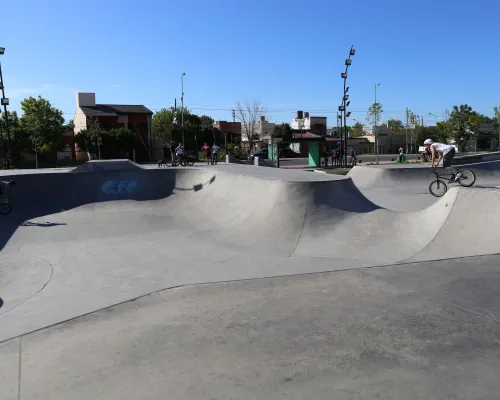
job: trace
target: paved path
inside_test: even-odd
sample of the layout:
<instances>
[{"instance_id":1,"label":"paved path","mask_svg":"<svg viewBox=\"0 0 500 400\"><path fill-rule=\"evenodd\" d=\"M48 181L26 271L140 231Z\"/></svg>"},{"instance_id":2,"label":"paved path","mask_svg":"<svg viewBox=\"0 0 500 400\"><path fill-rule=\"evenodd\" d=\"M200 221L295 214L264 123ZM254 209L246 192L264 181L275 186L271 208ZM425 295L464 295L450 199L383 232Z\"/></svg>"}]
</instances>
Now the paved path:
<instances>
[{"instance_id":1,"label":"paved path","mask_svg":"<svg viewBox=\"0 0 500 400\"><path fill-rule=\"evenodd\" d=\"M383 168L357 167L347 176L236 165L191 168L145 169L131 163L91 163L76 172L15 175L17 184L12 213L0 221L0 399L108 399L112 398L191 399L304 399L395 399L494 398L500 389L497 377L500 348L498 284L500 280L498 232L500 223L497 212L500 195L493 187L496 177L495 163L483 168L491 186L487 189L450 189L444 197L414 211L393 211L387 203L402 204L415 195L393 192L400 178L416 191L425 170L400 170L397 174ZM377 190L379 203L364 196Z\"/></svg>"}]
</instances>

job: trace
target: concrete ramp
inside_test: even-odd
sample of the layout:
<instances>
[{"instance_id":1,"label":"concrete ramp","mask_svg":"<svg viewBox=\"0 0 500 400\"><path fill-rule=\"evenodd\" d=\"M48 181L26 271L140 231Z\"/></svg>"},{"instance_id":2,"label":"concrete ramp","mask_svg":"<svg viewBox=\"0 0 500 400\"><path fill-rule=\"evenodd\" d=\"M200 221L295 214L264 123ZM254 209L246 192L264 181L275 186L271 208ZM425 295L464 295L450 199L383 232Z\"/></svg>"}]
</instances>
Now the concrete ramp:
<instances>
[{"instance_id":1,"label":"concrete ramp","mask_svg":"<svg viewBox=\"0 0 500 400\"><path fill-rule=\"evenodd\" d=\"M118 171L135 171L144 169L140 165L130 160L126 159L118 159L114 160L96 160L88 161L72 170L71 172L95 172Z\"/></svg>"},{"instance_id":2,"label":"concrete ramp","mask_svg":"<svg viewBox=\"0 0 500 400\"><path fill-rule=\"evenodd\" d=\"M361 189L390 189L395 192L406 193L417 187L426 189L431 181L435 179L435 175L432 172L429 164L417 165L392 165L366 166L357 166L351 169L347 175L352 178L355 184ZM457 165L457 167L470 169L476 173L477 178L476 185L497 186L500 182L500 161L490 161L471 164ZM444 169L440 168L440 173L444 173Z\"/></svg>"},{"instance_id":3,"label":"concrete ramp","mask_svg":"<svg viewBox=\"0 0 500 400\"><path fill-rule=\"evenodd\" d=\"M499 239L500 225L500 191L481 189L474 190L459 189L459 193L448 217L437 235L425 248L406 261L411 262L443 259L500 253L500 243Z\"/></svg>"}]
</instances>

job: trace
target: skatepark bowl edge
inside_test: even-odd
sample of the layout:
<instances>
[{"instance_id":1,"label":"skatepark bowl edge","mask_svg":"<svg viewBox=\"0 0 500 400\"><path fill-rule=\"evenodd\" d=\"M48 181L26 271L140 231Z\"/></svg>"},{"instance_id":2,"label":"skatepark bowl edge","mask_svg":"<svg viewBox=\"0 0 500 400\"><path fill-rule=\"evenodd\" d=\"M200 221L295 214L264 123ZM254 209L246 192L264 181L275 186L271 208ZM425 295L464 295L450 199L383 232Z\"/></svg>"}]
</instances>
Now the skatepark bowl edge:
<instances>
[{"instance_id":1,"label":"skatepark bowl edge","mask_svg":"<svg viewBox=\"0 0 500 400\"><path fill-rule=\"evenodd\" d=\"M428 186L433 177L428 167L356 166L345 176L235 164L186 168L146 168L126 160L92 161L76 168L59 171L14 171L1 179L16 179L10 214L0 216L0 399L283 399L482 399L495 399L500 391L497 372L500 366L500 271L499 162L469 164L478 177L474 188L464 188L451 184L442 199L430 196Z\"/></svg>"}]
</instances>

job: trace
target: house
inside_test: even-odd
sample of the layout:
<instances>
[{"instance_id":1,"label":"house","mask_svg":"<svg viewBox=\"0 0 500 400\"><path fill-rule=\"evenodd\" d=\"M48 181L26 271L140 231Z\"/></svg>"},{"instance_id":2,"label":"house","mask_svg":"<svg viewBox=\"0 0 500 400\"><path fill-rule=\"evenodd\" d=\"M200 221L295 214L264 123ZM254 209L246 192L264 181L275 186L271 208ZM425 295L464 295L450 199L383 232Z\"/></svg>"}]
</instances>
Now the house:
<instances>
[{"instance_id":1,"label":"house","mask_svg":"<svg viewBox=\"0 0 500 400\"><path fill-rule=\"evenodd\" d=\"M327 136L327 117L317 116L310 116L308 112L298 111L296 113L296 118L293 117L291 127L294 130L310 132L316 135L321 136Z\"/></svg>"},{"instance_id":2,"label":"house","mask_svg":"<svg viewBox=\"0 0 500 400\"><path fill-rule=\"evenodd\" d=\"M275 127L275 123L270 123L272 122L267 121L265 116L261 116L257 122L254 128L254 133L257 138L254 143L262 145L262 141L265 141L270 139ZM241 132L242 138L241 136L242 145L248 146L248 136L246 132L246 127L244 123L241 127Z\"/></svg>"},{"instance_id":3,"label":"house","mask_svg":"<svg viewBox=\"0 0 500 400\"><path fill-rule=\"evenodd\" d=\"M137 149L133 155L127 155L134 159L146 161L152 158L153 141L152 140L152 118L153 112L143 105L96 104L96 97L95 93L86 93L78 92L76 96L76 110L74 120L74 135L78 135L80 131L87 129L87 125L90 118L97 118L101 125L102 129L106 130L122 128L126 128L135 132L143 146ZM87 160L87 154L79 152L76 148L76 160Z\"/></svg>"}]
</instances>

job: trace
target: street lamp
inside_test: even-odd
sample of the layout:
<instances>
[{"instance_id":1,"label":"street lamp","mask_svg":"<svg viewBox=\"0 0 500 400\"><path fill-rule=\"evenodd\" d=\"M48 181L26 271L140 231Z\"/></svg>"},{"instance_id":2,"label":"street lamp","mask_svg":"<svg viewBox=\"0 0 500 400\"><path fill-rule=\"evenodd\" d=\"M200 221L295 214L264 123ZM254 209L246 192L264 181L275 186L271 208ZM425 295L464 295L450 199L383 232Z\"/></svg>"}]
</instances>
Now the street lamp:
<instances>
[{"instance_id":1,"label":"street lamp","mask_svg":"<svg viewBox=\"0 0 500 400\"><path fill-rule=\"evenodd\" d=\"M347 140L348 136L347 129L347 117L349 117L351 113L347 111L347 107L350 105L349 96L348 94L349 88L347 85L348 69L352 64L351 56L355 56L355 50L352 45L348 57L345 61L345 72L341 72L341 77L344 81L344 90L342 100L342 104L339 108L340 113L339 117L341 124L340 130L342 131L342 120L343 118L344 132L344 147L343 151L344 153L344 165L347 166ZM341 140L342 138L342 134L340 134Z\"/></svg>"},{"instance_id":2,"label":"street lamp","mask_svg":"<svg viewBox=\"0 0 500 400\"><path fill-rule=\"evenodd\" d=\"M438 119L437 115L434 114L429 112L429 115L431 115L435 117L436 121L436 125L437 125Z\"/></svg>"},{"instance_id":3,"label":"street lamp","mask_svg":"<svg viewBox=\"0 0 500 400\"><path fill-rule=\"evenodd\" d=\"M374 129L375 140L376 154L377 164L379 164L379 150L378 135L377 131L378 119L378 109L375 109L374 124ZM376 83L374 86L375 96L374 107L377 107L377 87L380 86L380 83Z\"/></svg>"},{"instance_id":4,"label":"street lamp","mask_svg":"<svg viewBox=\"0 0 500 400\"><path fill-rule=\"evenodd\" d=\"M9 120L8 116L7 105L9 105L9 99L5 97L5 87L2 74L1 63L0 64L0 83L2 94L1 105L3 105L6 119L5 118L6 127L8 142L8 150L9 158L8 165L11 166L12 159L11 154L11 137L9 125ZM5 48L0 46L0 55L3 55L5 52ZM2 145L2 153L2 159L5 164L5 156Z\"/></svg>"},{"instance_id":5,"label":"street lamp","mask_svg":"<svg viewBox=\"0 0 500 400\"><path fill-rule=\"evenodd\" d=\"M186 74L184 71L181 76L181 109L182 107L181 114L181 122L182 136L183 146L185 149L185 143L184 124L184 97L183 82L183 78Z\"/></svg>"}]
</instances>

